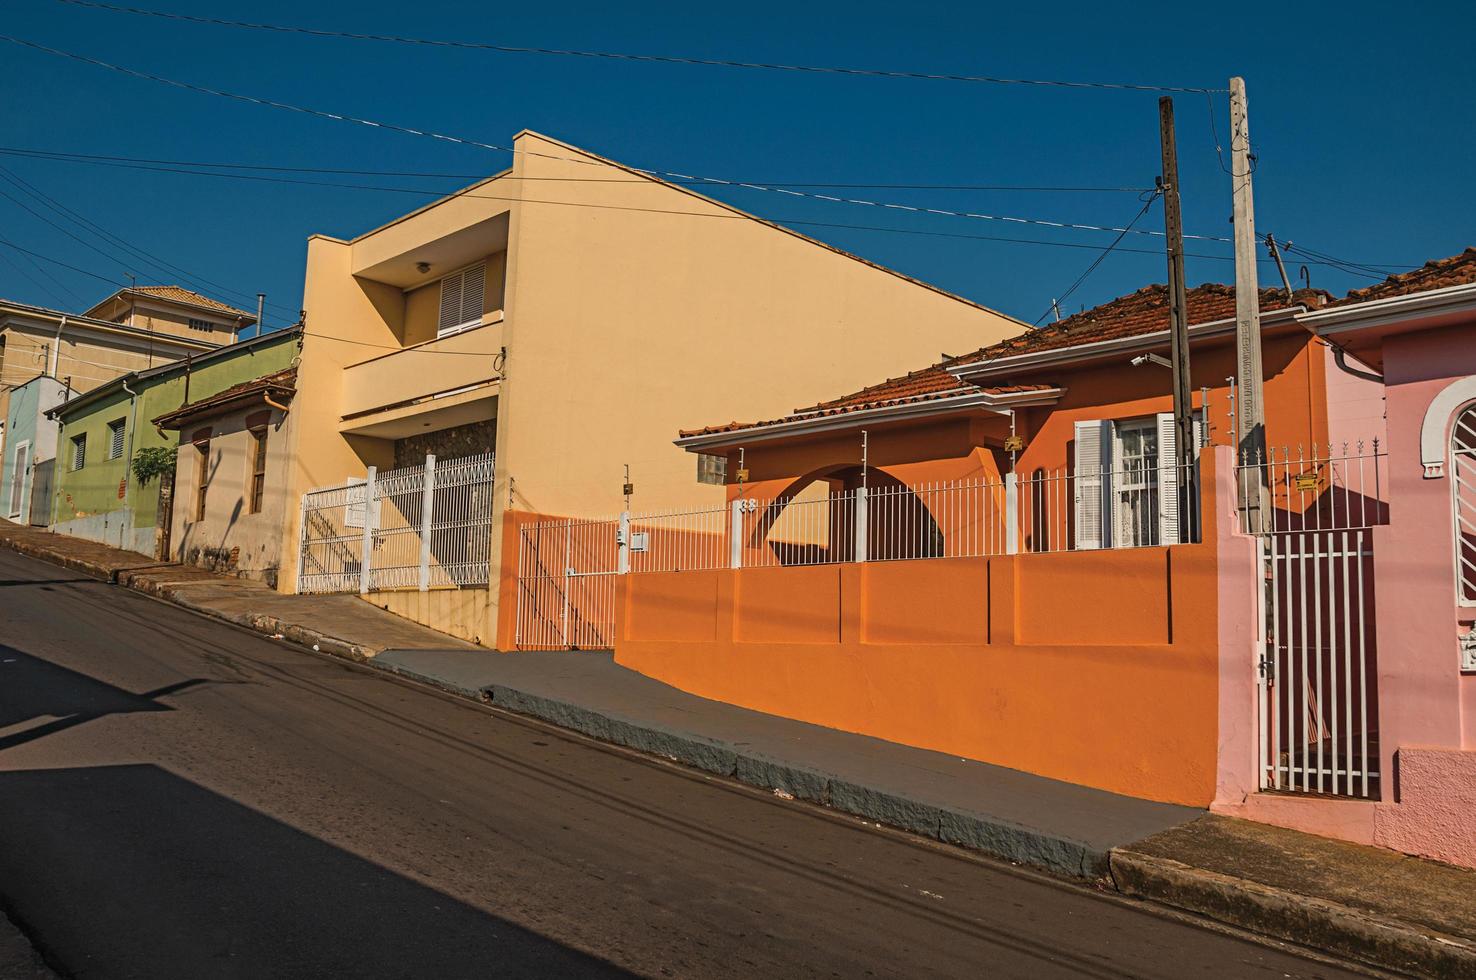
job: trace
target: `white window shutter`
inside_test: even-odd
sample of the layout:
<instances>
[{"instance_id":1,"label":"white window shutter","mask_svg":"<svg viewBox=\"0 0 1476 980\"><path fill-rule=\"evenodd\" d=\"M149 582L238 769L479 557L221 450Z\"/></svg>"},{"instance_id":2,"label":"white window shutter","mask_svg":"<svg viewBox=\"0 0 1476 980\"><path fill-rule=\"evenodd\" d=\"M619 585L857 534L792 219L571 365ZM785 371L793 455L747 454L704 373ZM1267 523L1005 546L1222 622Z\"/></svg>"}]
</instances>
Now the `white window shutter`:
<instances>
[{"instance_id":1,"label":"white window shutter","mask_svg":"<svg viewBox=\"0 0 1476 980\"><path fill-rule=\"evenodd\" d=\"M480 323L483 312L485 293L485 264L480 264L465 270L462 274L463 279L461 305L461 315L458 322L462 327Z\"/></svg>"},{"instance_id":2,"label":"white window shutter","mask_svg":"<svg viewBox=\"0 0 1476 980\"><path fill-rule=\"evenodd\" d=\"M1166 545L1182 543L1179 501L1180 474L1176 441L1177 434L1175 417L1172 412L1156 414L1157 444L1157 479L1158 544Z\"/></svg>"},{"instance_id":3,"label":"white window shutter","mask_svg":"<svg viewBox=\"0 0 1476 980\"><path fill-rule=\"evenodd\" d=\"M445 277L441 281L440 304L438 322L438 336L453 331L463 322L461 318L463 302L463 273L458 273Z\"/></svg>"},{"instance_id":4,"label":"white window shutter","mask_svg":"<svg viewBox=\"0 0 1476 980\"><path fill-rule=\"evenodd\" d=\"M1111 470L1110 463L1113 440L1112 423L1106 419L1075 422L1074 492L1076 549L1097 549L1111 545L1110 519Z\"/></svg>"}]
</instances>

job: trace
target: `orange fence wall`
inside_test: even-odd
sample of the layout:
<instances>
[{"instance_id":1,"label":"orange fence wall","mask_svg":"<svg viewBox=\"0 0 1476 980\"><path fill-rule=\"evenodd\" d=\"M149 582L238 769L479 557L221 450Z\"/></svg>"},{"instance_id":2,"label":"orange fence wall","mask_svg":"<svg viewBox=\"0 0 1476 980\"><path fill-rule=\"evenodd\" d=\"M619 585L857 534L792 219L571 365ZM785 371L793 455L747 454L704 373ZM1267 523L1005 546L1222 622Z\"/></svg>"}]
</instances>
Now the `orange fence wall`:
<instances>
[{"instance_id":1,"label":"orange fence wall","mask_svg":"<svg viewBox=\"0 0 1476 980\"><path fill-rule=\"evenodd\" d=\"M1216 776L1218 707L1218 595L1214 506L1205 506L1205 543L1163 548L621 576L618 584L616 661L692 693L745 707L1149 799L1207 807L1214 796Z\"/></svg>"}]
</instances>

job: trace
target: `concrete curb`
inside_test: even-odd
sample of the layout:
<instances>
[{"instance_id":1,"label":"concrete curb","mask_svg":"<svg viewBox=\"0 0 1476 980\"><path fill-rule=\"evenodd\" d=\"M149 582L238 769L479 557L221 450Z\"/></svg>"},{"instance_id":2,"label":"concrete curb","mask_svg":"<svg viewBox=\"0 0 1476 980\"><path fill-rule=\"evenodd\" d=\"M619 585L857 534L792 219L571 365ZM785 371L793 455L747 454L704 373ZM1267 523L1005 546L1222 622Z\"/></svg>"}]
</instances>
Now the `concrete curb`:
<instances>
[{"instance_id":1,"label":"concrete curb","mask_svg":"<svg viewBox=\"0 0 1476 980\"><path fill-rule=\"evenodd\" d=\"M371 665L463 697L468 697L610 743L661 757L704 771L927 837L1072 877L1097 879L1108 872L1109 854L1105 849L1050 834L987 815L927 803L880 788L845 780L826 772L749 751L735 745L496 684L477 690L450 683L439 677L401 666L370 661Z\"/></svg>"},{"instance_id":2,"label":"concrete curb","mask_svg":"<svg viewBox=\"0 0 1476 980\"><path fill-rule=\"evenodd\" d=\"M1376 967L1425 976L1476 978L1476 946L1461 940L1388 919L1378 918L1353 908L1182 864L1170 859L1136 853L1125 847L1111 850L1110 870L1113 887L1122 894L1185 910L1253 932L1325 951Z\"/></svg>"}]
</instances>

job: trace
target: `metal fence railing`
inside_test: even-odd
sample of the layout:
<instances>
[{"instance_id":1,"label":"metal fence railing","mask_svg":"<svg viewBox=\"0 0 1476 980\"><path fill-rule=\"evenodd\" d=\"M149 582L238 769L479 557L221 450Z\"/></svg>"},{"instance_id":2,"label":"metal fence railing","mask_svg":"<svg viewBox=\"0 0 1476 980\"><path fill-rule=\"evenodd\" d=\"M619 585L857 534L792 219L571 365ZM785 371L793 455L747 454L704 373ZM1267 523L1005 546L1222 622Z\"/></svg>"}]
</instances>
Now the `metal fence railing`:
<instances>
[{"instance_id":1,"label":"metal fence railing","mask_svg":"<svg viewBox=\"0 0 1476 980\"><path fill-rule=\"evenodd\" d=\"M557 520L524 524L519 535L517 644L526 648L609 646L614 635L614 577L621 574L803 566L917 559L985 557L1021 553L1143 547L1194 542L1201 538L1198 465L1150 462L1145 465L974 478L909 485L878 472L871 486L849 487L820 480L796 493L765 500L742 498L718 507L631 514L600 520Z\"/></svg>"},{"instance_id":2,"label":"metal fence railing","mask_svg":"<svg viewBox=\"0 0 1476 980\"><path fill-rule=\"evenodd\" d=\"M493 455L482 454L445 460L427 456L424 464L381 472L370 466L364 479L352 479L344 486L309 490L302 498L297 591L304 593L362 592L487 584L491 549Z\"/></svg>"}]
</instances>

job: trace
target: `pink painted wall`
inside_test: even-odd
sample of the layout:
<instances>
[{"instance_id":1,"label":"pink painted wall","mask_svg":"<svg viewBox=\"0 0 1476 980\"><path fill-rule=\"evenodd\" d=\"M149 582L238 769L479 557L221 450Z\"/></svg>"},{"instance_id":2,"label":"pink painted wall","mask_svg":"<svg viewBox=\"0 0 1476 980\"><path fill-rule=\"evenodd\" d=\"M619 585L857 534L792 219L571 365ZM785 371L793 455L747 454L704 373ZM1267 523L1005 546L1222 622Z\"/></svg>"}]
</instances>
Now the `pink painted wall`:
<instances>
[{"instance_id":1,"label":"pink painted wall","mask_svg":"<svg viewBox=\"0 0 1476 980\"><path fill-rule=\"evenodd\" d=\"M1384 342L1389 458L1390 525L1375 532L1382 772L1405 776L1395 770L1394 755L1403 746L1476 749L1471 727L1476 717L1476 676L1460 674L1456 642L1458 621L1476 618L1476 608L1461 614L1456 604L1451 476L1425 480L1419 457L1419 437L1430 401L1453 382L1476 373L1476 328L1475 324L1390 337Z\"/></svg>"},{"instance_id":2,"label":"pink painted wall","mask_svg":"<svg viewBox=\"0 0 1476 980\"><path fill-rule=\"evenodd\" d=\"M1255 705L1254 679L1247 682L1234 637L1222 637L1221 756L1216 812L1476 867L1476 675L1460 673L1456 641L1458 625L1476 620L1476 608L1458 606L1455 583L1451 476L1425 480L1419 452L1420 435L1429 403L1453 382L1476 374L1476 323L1387 337L1383 344L1389 483L1382 496L1390 504L1390 523L1374 531L1380 769L1385 792L1378 803L1256 793L1254 766L1246 776L1237 719L1225 717L1244 699ZM1359 384L1335 382L1336 367L1329 363L1329 403L1333 412L1340 403L1347 417L1329 427L1332 432L1351 431L1372 421L1371 406ZM1236 602L1222 568L1222 609ZM1222 612L1222 635L1228 617Z\"/></svg>"},{"instance_id":3,"label":"pink painted wall","mask_svg":"<svg viewBox=\"0 0 1476 980\"><path fill-rule=\"evenodd\" d=\"M1360 442L1370 448L1374 439L1378 439L1381 446L1387 444L1384 392L1383 386L1374 381L1356 377L1339 369L1334 361L1332 347L1324 347L1328 429L1328 439L1335 453L1341 453L1345 444L1352 453ZM1349 362L1355 367L1363 367L1355 362Z\"/></svg>"}]
</instances>

